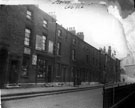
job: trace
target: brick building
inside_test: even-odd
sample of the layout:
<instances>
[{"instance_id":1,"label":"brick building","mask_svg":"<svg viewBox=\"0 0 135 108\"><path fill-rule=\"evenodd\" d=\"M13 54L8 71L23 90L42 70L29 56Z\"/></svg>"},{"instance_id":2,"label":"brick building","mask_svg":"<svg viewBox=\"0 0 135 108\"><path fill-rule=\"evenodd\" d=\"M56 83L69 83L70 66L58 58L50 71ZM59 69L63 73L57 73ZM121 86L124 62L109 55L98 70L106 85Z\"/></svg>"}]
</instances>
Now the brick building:
<instances>
[{"instance_id":1,"label":"brick building","mask_svg":"<svg viewBox=\"0 0 135 108\"><path fill-rule=\"evenodd\" d=\"M105 54L103 54L98 50L84 41L84 37L83 33L77 33L77 34L73 31L67 30L58 24L57 24L55 19L44 12L37 7L32 5L17 5L19 6L12 5L8 6L0 5L0 26L1 24L0 31L0 59L1 81L1 85L13 83L35 83L58 82L73 82L76 77L80 79L81 81L86 82L96 81L97 82L103 82L104 78L104 74L105 68L109 69L112 66L114 70L111 69L106 73L111 76L111 73L120 73L115 67L119 68L119 65L117 65L116 60L112 59L109 55L107 55L113 63L110 62L106 63L106 58ZM109 83L109 76L107 81Z\"/></svg>"}]
</instances>

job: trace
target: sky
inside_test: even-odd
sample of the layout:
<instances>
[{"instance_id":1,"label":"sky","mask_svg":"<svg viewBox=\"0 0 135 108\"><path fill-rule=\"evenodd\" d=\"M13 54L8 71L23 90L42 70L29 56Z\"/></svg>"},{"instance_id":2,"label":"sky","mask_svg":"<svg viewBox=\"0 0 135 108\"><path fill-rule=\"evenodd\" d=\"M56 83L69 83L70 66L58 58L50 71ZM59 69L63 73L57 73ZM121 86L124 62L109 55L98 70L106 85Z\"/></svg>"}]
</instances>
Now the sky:
<instances>
[{"instance_id":1,"label":"sky","mask_svg":"<svg viewBox=\"0 0 135 108\"><path fill-rule=\"evenodd\" d=\"M113 6L108 9L107 7L109 6L99 4L100 1L101 3L101 0L68 0L75 3L82 2L86 3L85 4L82 8L65 9L65 6L67 6L67 4L53 4L51 3L57 0L7 0L0 0L0 3L7 4L36 4L44 11L48 13L49 12L55 12L55 13L57 17L57 22L66 28L69 27L75 27L76 31L79 32L84 32L85 37L84 40L91 45L97 48L97 49L110 46L113 48L111 49L116 51L116 57L118 58L122 58L126 56L129 52L131 52L135 51L134 46L135 41L134 34L133 36L135 30L133 30L135 24L133 24L134 19L134 13L132 16L133 11L132 7L132 0L129 0L131 2L127 2L128 0L124 0L122 3L123 0L102 0L103 3L103 1L108 5ZM128 5L130 7L127 7L127 3ZM61 0L64 1L66 0ZM75 4L74 7L76 6ZM116 8L114 7L117 6Z\"/></svg>"},{"instance_id":2,"label":"sky","mask_svg":"<svg viewBox=\"0 0 135 108\"><path fill-rule=\"evenodd\" d=\"M116 57L121 58L125 57L128 54L129 50L123 33L123 29L121 24L118 19L111 14L108 13L107 8L103 5L101 5L97 4L100 0L97 0L93 2L96 3L96 4L89 5L85 5L84 8L75 9L77 8L71 9L67 9L63 8L67 5L63 4L56 4L46 3L46 5L42 3L41 2L40 8L47 12L52 11L54 11L56 14L58 21L58 23L63 25L65 28L70 27L75 27L77 32L84 32L85 38L83 39L91 45L97 48L97 49L102 48L105 46L107 47L110 46L113 48L111 49L116 51ZM86 1L88 0L84 0Z\"/></svg>"},{"instance_id":3,"label":"sky","mask_svg":"<svg viewBox=\"0 0 135 108\"><path fill-rule=\"evenodd\" d=\"M112 4L116 5L119 11L119 16L117 13L118 12L115 8L116 12L115 10L116 13L114 13L114 9L112 14L114 15L112 16L114 16L118 19L122 26L124 35L123 35L125 38L128 49L130 55L134 57L133 58L131 58L135 60L135 7L134 0L123 0L125 1L121 0L110 0L114 2ZM116 4L117 3L119 4Z\"/></svg>"}]
</instances>

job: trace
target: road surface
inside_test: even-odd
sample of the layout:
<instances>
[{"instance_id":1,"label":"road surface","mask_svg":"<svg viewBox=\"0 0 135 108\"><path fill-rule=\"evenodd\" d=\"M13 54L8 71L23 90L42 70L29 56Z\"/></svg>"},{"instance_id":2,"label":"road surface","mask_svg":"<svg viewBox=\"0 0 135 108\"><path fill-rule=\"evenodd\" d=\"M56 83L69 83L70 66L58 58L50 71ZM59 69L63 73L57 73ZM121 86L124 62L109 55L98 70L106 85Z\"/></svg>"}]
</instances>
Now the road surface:
<instances>
[{"instance_id":1,"label":"road surface","mask_svg":"<svg viewBox=\"0 0 135 108\"><path fill-rule=\"evenodd\" d=\"M103 104L102 88L97 89L84 91L82 91L67 93L54 95L42 96L37 97L29 98L14 100L6 101L2 102L3 106L3 108L102 108Z\"/></svg>"}]
</instances>

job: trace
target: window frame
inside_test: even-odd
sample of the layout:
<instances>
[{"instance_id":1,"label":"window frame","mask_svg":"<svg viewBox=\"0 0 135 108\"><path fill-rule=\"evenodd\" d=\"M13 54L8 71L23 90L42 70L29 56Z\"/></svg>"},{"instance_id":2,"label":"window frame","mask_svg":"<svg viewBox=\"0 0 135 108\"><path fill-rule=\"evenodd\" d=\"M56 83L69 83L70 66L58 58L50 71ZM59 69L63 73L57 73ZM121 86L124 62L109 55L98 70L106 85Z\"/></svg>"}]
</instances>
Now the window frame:
<instances>
[{"instance_id":1,"label":"window frame","mask_svg":"<svg viewBox=\"0 0 135 108\"><path fill-rule=\"evenodd\" d=\"M57 45L57 55L61 55L61 42L58 42Z\"/></svg>"},{"instance_id":2,"label":"window frame","mask_svg":"<svg viewBox=\"0 0 135 108\"><path fill-rule=\"evenodd\" d=\"M54 42L50 40L48 42L48 52L52 54L54 53Z\"/></svg>"},{"instance_id":3,"label":"window frame","mask_svg":"<svg viewBox=\"0 0 135 108\"><path fill-rule=\"evenodd\" d=\"M42 36L43 41L42 39L42 42L43 46L42 50L45 51L46 51L47 45L47 37L44 33Z\"/></svg>"},{"instance_id":4,"label":"window frame","mask_svg":"<svg viewBox=\"0 0 135 108\"><path fill-rule=\"evenodd\" d=\"M57 35L58 37L62 37L62 30L58 29L57 31Z\"/></svg>"},{"instance_id":5,"label":"window frame","mask_svg":"<svg viewBox=\"0 0 135 108\"><path fill-rule=\"evenodd\" d=\"M47 60L40 58L38 58L37 61L37 68L38 72L36 76L37 78L38 79L45 79L46 78L47 70Z\"/></svg>"},{"instance_id":6,"label":"window frame","mask_svg":"<svg viewBox=\"0 0 135 108\"><path fill-rule=\"evenodd\" d=\"M26 14L26 18L30 20L32 19L32 11L28 9L27 8Z\"/></svg>"},{"instance_id":7,"label":"window frame","mask_svg":"<svg viewBox=\"0 0 135 108\"><path fill-rule=\"evenodd\" d=\"M48 21L45 19L43 19L43 26L44 28L48 28Z\"/></svg>"},{"instance_id":8,"label":"window frame","mask_svg":"<svg viewBox=\"0 0 135 108\"><path fill-rule=\"evenodd\" d=\"M30 46L31 37L31 33L32 33L31 29L30 29L26 27L25 30L24 45L26 46Z\"/></svg>"}]
</instances>

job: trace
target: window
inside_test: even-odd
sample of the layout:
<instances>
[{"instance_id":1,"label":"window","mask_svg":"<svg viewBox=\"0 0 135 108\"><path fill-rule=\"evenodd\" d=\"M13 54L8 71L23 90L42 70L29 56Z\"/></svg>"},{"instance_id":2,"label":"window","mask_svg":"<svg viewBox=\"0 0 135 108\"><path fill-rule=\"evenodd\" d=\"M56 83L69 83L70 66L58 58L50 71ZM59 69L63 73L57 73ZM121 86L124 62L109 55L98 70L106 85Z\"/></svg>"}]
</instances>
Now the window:
<instances>
[{"instance_id":1,"label":"window","mask_svg":"<svg viewBox=\"0 0 135 108\"><path fill-rule=\"evenodd\" d=\"M48 27L48 22L45 20L43 20L43 27L46 28Z\"/></svg>"},{"instance_id":2,"label":"window","mask_svg":"<svg viewBox=\"0 0 135 108\"><path fill-rule=\"evenodd\" d=\"M24 45L29 46L30 44L30 40L31 30L27 28L25 30L25 34Z\"/></svg>"},{"instance_id":3,"label":"window","mask_svg":"<svg viewBox=\"0 0 135 108\"><path fill-rule=\"evenodd\" d=\"M63 31L59 30L57 32L58 37L62 36L62 32Z\"/></svg>"},{"instance_id":4,"label":"window","mask_svg":"<svg viewBox=\"0 0 135 108\"><path fill-rule=\"evenodd\" d=\"M46 60L38 58L37 63L37 78L43 78L47 77L47 74L46 67L47 69L46 64Z\"/></svg>"},{"instance_id":5,"label":"window","mask_svg":"<svg viewBox=\"0 0 135 108\"><path fill-rule=\"evenodd\" d=\"M72 60L75 60L75 50L72 50Z\"/></svg>"},{"instance_id":6,"label":"window","mask_svg":"<svg viewBox=\"0 0 135 108\"><path fill-rule=\"evenodd\" d=\"M43 41L42 39L43 43L43 48L41 49L46 50L46 36L43 35L42 37Z\"/></svg>"},{"instance_id":7,"label":"window","mask_svg":"<svg viewBox=\"0 0 135 108\"><path fill-rule=\"evenodd\" d=\"M61 43L59 43L61 42L57 43L57 55L61 55Z\"/></svg>"},{"instance_id":8,"label":"window","mask_svg":"<svg viewBox=\"0 0 135 108\"><path fill-rule=\"evenodd\" d=\"M52 40L51 42L49 39L48 51L49 53L53 54L53 48L54 44Z\"/></svg>"},{"instance_id":9,"label":"window","mask_svg":"<svg viewBox=\"0 0 135 108\"><path fill-rule=\"evenodd\" d=\"M46 50L47 38L44 34L43 36L37 35L36 38L36 50L44 50L42 51Z\"/></svg>"},{"instance_id":10,"label":"window","mask_svg":"<svg viewBox=\"0 0 135 108\"><path fill-rule=\"evenodd\" d=\"M26 16L28 19L32 19L32 12L29 10L27 10L27 12Z\"/></svg>"}]
</instances>

